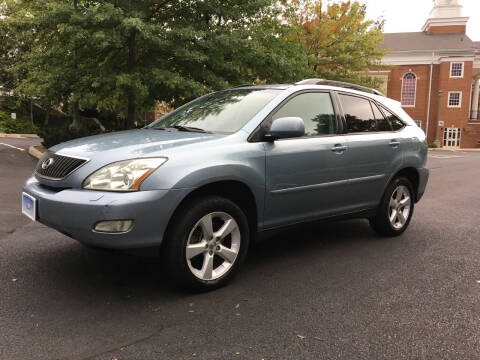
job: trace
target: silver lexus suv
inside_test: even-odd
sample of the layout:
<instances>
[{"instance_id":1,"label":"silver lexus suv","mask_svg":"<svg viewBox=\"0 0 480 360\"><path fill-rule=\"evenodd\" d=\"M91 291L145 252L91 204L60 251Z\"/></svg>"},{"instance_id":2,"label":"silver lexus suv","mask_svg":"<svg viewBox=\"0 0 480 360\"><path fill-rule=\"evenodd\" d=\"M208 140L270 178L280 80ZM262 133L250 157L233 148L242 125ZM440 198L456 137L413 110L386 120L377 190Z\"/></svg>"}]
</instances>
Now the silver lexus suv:
<instances>
[{"instance_id":1,"label":"silver lexus suv","mask_svg":"<svg viewBox=\"0 0 480 360\"><path fill-rule=\"evenodd\" d=\"M397 236L405 231L413 215L414 205L424 194L429 173L426 167L427 150L424 133L402 109L398 102L387 98L374 90L350 84L317 79L309 79L293 85L243 86L205 95L177 109L145 128L78 139L57 145L48 150L38 164L34 174L25 182L21 209L26 216L51 227L91 247L123 249L146 249L153 254L158 254L174 282L194 290L209 290L223 285L235 275L246 256L250 241L260 232L327 218L359 217L368 219L374 231L383 236Z\"/></svg>"}]
</instances>

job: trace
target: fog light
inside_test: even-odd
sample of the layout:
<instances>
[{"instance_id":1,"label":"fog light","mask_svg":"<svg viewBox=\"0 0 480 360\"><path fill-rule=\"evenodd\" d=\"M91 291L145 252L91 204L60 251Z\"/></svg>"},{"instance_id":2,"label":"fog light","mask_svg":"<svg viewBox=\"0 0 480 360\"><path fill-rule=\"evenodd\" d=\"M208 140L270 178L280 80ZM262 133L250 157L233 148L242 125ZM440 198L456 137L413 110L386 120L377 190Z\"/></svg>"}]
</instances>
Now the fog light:
<instances>
[{"instance_id":1,"label":"fog light","mask_svg":"<svg viewBox=\"0 0 480 360\"><path fill-rule=\"evenodd\" d=\"M111 233L118 232L124 232L129 231L133 224L133 220L109 220L107 221L103 221L99 222L95 225L94 230L98 232L107 232Z\"/></svg>"}]
</instances>

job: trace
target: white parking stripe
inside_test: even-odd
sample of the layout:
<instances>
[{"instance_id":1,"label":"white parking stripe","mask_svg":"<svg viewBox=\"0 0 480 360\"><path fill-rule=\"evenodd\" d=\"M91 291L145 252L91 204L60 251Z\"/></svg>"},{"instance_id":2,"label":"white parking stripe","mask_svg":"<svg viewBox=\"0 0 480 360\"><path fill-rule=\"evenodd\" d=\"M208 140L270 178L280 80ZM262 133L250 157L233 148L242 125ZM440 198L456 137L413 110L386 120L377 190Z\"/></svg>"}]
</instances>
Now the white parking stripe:
<instances>
[{"instance_id":1,"label":"white parking stripe","mask_svg":"<svg viewBox=\"0 0 480 360\"><path fill-rule=\"evenodd\" d=\"M4 143L0 143L0 145L6 145L4 146L10 147L16 149L20 151L25 151L25 149L21 148L8 144Z\"/></svg>"},{"instance_id":2,"label":"white parking stripe","mask_svg":"<svg viewBox=\"0 0 480 360\"><path fill-rule=\"evenodd\" d=\"M458 158L463 158L468 156L451 155L428 155L429 158L437 158L441 159Z\"/></svg>"}]
</instances>

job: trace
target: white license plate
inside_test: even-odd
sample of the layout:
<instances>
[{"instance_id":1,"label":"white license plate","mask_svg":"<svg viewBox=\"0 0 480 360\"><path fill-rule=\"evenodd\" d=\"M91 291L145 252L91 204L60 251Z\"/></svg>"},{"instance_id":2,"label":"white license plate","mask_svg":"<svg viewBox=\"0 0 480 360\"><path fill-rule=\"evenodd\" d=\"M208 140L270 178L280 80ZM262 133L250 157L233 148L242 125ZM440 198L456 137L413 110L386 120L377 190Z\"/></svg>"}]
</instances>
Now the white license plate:
<instances>
[{"instance_id":1,"label":"white license plate","mask_svg":"<svg viewBox=\"0 0 480 360\"><path fill-rule=\"evenodd\" d=\"M36 221L36 199L30 195L24 192L22 194L22 213L31 219L31 220Z\"/></svg>"}]
</instances>

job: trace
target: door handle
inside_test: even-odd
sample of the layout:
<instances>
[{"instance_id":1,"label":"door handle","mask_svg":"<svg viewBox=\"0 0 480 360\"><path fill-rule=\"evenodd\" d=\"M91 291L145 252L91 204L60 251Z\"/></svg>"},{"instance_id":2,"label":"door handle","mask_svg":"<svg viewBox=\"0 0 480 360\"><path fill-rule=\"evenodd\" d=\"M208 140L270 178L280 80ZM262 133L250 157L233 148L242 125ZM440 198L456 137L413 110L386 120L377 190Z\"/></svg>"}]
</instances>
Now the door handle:
<instances>
[{"instance_id":1,"label":"door handle","mask_svg":"<svg viewBox=\"0 0 480 360\"><path fill-rule=\"evenodd\" d=\"M346 146L344 146L340 144L336 144L330 149L334 152L340 153L346 151L348 147Z\"/></svg>"},{"instance_id":2,"label":"door handle","mask_svg":"<svg viewBox=\"0 0 480 360\"><path fill-rule=\"evenodd\" d=\"M391 143L389 143L391 147L396 148L400 145L400 142L397 140L394 139L389 142Z\"/></svg>"}]
</instances>

